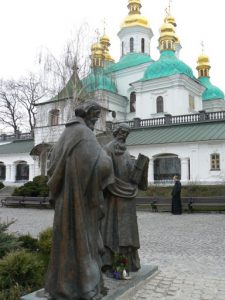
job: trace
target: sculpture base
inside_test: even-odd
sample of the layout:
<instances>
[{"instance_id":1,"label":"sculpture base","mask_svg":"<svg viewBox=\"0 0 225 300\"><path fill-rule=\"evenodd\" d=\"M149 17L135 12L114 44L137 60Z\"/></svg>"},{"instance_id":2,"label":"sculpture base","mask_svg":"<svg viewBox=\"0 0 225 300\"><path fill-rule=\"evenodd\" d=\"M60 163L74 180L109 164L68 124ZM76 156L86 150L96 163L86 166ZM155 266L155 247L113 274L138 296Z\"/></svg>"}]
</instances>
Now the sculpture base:
<instances>
[{"instance_id":1,"label":"sculpture base","mask_svg":"<svg viewBox=\"0 0 225 300\"><path fill-rule=\"evenodd\" d=\"M146 279L151 276L158 270L158 266L153 266L145 265L137 272L130 273L131 280L118 280L106 277L105 275L103 276L104 280L105 286L108 290L108 294L104 297L103 296L102 300L112 300L116 299L120 296L129 291L129 290L134 288L140 283ZM45 294L44 289L42 289L21 297L21 300L46 300L48 299L46 295Z\"/></svg>"}]
</instances>

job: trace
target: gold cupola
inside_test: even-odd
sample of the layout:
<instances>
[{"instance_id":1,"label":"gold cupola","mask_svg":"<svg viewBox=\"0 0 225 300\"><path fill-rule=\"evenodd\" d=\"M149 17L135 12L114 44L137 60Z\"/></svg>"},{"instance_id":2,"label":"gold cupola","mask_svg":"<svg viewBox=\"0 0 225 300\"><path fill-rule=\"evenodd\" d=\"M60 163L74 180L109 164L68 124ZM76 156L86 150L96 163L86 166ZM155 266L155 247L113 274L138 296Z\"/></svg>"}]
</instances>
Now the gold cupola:
<instances>
[{"instance_id":1,"label":"gold cupola","mask_svg":"<svg viewBox=\"0 0 225 300\"><path fill-rule=\"evenodd\" d=\"M100 39L100 44L102 45L103 49L104 62L105 61L110 62L114 62L114 60L111 56L109 52L109 47L111 44L110 45L110 40L108 36L104 34Z\"/></svg>"},{"instance_id":2,"label":"gold cupola","mask_svg":"<svg viewBox=\"0 0 225 300\"><path fill-rule=\"evenodd\" d=\"M198 70L198 77L209 77L209 71L211 67L210 64L209 58L206 54L205 56L203 53L198 57L197 61L197 65L196 69Z\"/></svg>"},{"instance_id":3,"label":"gold cupola","mask_svg":"<svg viewBox=\"0 0 225 300\"><path fill-rule=\"evenodd\" d=\"M167 22L167 19L160 28L159 46L160 51L167 50L171 50L175 51L176 49L175 45L178 39L175 33L175 28L172 24Z\"/></svg>"},{"instance_id":4,"label":"gold cupola","mask_svg":"<svg viewBox=\"0 0 225 300\"><path fill-rule=\"evenodd\" d=\"M96 67L103 67L104 55L104 49L102 45L102 44L97 42L97 43L92 44L91 49L91 67L95 68Z\"/></svg>"},{"instance_id":5,"label":"gold cupola","mask_svg":"<svg viewBox=\"0 0 225 300\"><path fill-rule=\"evenodd\" d=\"M134 26L140 26L144 27L149 28L148 20L144 17L141 15L140 10L142 6L141 5L140 0L128 0L128 6L127 6L129 10L128 16L125 18L121 25L121 28L124 28Z\"/></svg>"}]
</instances>

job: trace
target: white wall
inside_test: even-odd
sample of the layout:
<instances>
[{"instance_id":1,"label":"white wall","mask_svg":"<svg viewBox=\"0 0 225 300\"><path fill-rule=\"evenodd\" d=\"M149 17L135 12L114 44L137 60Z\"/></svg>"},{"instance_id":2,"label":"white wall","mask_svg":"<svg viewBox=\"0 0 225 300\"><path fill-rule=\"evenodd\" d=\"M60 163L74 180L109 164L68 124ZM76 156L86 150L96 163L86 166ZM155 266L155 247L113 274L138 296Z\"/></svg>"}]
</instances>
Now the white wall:
<instances>
[{"instance_id":1,"label":"white wall","mask_svg":"<svg viewBox=\"0 0 225 300\"><path fill-rule=\"evenodd\" d=\"M225 141L220 141L216 142L202 142L178 144L145 145L135 146L127 146L130 153L136 157L137 157L140 152L150 158L150 164L152 164L154 157L161 154L165 154L169 153L176 154L185 164L185 160L190 159L190 181L194 183L214 184L219 183L224 184L225 180ZM210 171L210 155L214 153L220 154L220 165L221 169L218 171ZM149 173L149 182L152 182L153 175ZM181 181L187 183L186 179L181 178Z\"/></svg>"}]
</instances>

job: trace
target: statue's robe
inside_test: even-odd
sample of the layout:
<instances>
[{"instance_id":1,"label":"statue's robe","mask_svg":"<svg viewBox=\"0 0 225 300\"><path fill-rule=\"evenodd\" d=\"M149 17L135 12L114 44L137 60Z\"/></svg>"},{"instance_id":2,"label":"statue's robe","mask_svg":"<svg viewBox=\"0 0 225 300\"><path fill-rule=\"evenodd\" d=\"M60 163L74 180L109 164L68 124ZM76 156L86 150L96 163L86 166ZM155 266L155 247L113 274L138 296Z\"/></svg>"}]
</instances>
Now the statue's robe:
<instances>
[{"instance_id":1,"label":"statue's robe","mask_svg":"<svg viewBox=\"0 0 225 300\"><path fill-rule=\"evenodd\" d=\"M137 271L140 267L140 261L138 253L140 246L136 210L136 206L135 197L138 191L137 184L132 183L130 179L134 166L135 161L132 158L127 150L121 152L120 154L116 153L115 148L116 141L114 140L106 145L104 148L113 161L113 165L115 177L115 183L109 185L104 193L105 199L104 206L105 216L101 222L101 230L106 253L103 256L103 270L112 267L114 254L119 253L125 255L128 260L128 271Z\"/></svg>"},{"instance_id":2,"label":"statue's robe","mask_svg":"<svg viewBox=\"0 0 225 300\"><path fill-rule=\"evenodd\" d=\"M99 227L99 221L103 217L102 204L104 200L102 191L106 186L114 181L113 171L111 159L108 157L97 141L93 132L87 127L82 118L76 117L67 126L53 150L51 156L49 172L48 171L49 179L48 183L50 191L50 196L55 203L55 211L53 229L53 242L49 265L45 282L45 289L53 299L61 300L96 299L101 296L102 281L101 270L102 264L101 257L103 250L103 245Z\"/></svg>"}]
</instances>

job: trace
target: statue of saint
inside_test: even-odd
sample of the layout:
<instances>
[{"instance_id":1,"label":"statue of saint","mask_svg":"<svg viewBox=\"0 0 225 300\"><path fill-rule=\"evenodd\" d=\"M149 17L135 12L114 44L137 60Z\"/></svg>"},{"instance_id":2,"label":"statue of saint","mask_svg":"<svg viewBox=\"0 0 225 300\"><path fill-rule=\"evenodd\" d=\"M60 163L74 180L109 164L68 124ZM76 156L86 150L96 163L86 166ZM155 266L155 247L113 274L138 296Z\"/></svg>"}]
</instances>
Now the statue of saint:
<instances>
[{"instance_id":1,"label":"statue of saint","mask_svg":"<svg viewBox=\"0 0 225 300\"><path fill-rule=\"evenodd\" d=\"M108 143L104 148L107 153L112 159L115 177L115 182L107 186L106 190L104 192L105 199L104 203L105 209L105 216L101 222L101 230L106 253L103 256L103 271L112 271L114 256L120 254L127 258L128 263L127 270L129 272L139 271L140 267L140 261L138 253L140 246L136 210L135 196L137 195L138 188L147 189L147 179L148 165L149 159L145 156L139 153L139 157L136 161L129 153L125 144L127 136L129 135L130 129L126 124L121 123L117 129L113 131L114 140Z\"/></svg>"},{"instance_id":2,"label":"statue of saint","mask_svg":"<svg viewBox=\"0 0 225 300\"><path fill-rule=\"evenodd\" d=\"M69 300L82 299L86 300L95 299L101 299L104 288L101 271L102 263L101 256L104 249L100 230L99 223L103 215L102 205L104 200L102 191L109 184L114 182L112 162L98 143L93 132L94 126L100 115L100 107L95 101L87 101L75 109L75 117L66 124L66 127L59 140L52 151L50 161L50 167L48 171L50 195L55 204L55 211L53 229L53 241L49 265L45 282L45 291L50 295L50 299L65 300Z\"/></svg>"}]
</instances>

